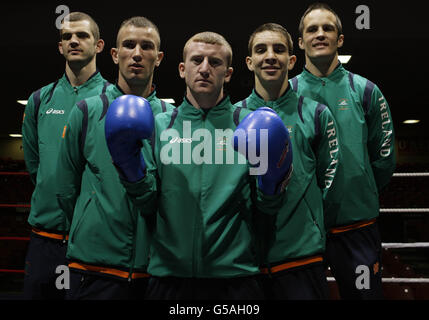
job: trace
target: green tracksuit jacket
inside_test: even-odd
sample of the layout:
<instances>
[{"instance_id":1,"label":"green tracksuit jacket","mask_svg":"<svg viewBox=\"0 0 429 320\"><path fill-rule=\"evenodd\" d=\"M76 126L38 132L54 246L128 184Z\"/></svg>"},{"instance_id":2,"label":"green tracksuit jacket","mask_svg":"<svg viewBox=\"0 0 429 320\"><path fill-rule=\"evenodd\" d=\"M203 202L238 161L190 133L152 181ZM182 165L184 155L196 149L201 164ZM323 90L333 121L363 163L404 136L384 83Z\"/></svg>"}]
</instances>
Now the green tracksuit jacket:
<instances>
[{"instance_id":1,"label":"green tracksuit jacket","mask_svg":"<svg viewBox=\"0 0 429 320\"><path fill-rule=\"evenodd\" d=\"M80 101L70 114L67 124L67 129L61 147L58 161L57 186L57 193L58 203L72 222L69 239L67 257L72 262L78 262L91 265L121 268L130 272L134 270L145 271L148 254L148 238L146 222L137 209L126 196L126 192L119 180L118 174L112 162L105 138L105 117L108 107L114 99L124 94L118 87L111 85L104 94ZM175 107L160 102L154 90L147 99L151 105L154 115L160 113L163 108L169 110Z\"/></svg>"},{"instance_id":2,"label":"green tracksuit jacket","mask_svg":"<svg viewBox=\"0 0 429 320\"><path fill-rule=\"evenodd\" d=\"M379 193L388 183L396 167L394 144L394 131L392 119L388 104L380 90L375 84L363 77L349 72L340 63L333 73L327 77L317 78L305 69L301 74L290 80L293 87L299 94L310 97L328 106L335 118L338 126L342 153L342 160L338 169L335 189L337 193L336 197L342 199L340 206L326 212L326 225L328 230L340 226L345 226L376 218L379 214Z\"/></svg>"},{"instance_id":3,"label":"green tracksuit jacket","mask_svg":"<svg viewBox=\"0 0 429 320\"><path fill-rule=\"evenodd\" d=\"M124 182L129 194L135 203L141 206L151 204L150 210L159 209L152 245L151 256L148 271L151 275L163 277L224 278L247 276L258 273L254 243L251 204L257 205L262 213L276 214L284 195L266 196L256 188L255 176L249 175L249 167L245 158L233 150L231 142L232 136L238 122L234 120L234 107L226 96L221 102L206 112L191 105L186 99L176 110L158 115L155 119L155 133L154 158L156 170L148 173L141 181L132 184ZM151 202L146 199L154 194L154 176L158 181L158 202ZM239 115L242 119L246 112Z\"/></svg>"},{"instance_id":4,"label":"green tracksuit jacket","mask_svg":"<svg viewBox=\"0 0 429 320\"><path fill-rule=\"evenodd\" d=\"M57 204L54 187L57 177L56 164L59 151L61 138L67 118L73 106L79 101L85 98L100 94L105 90L108 84L98 71L92 77L81 86L73 87L65 74L58 80L32 93L26 106L22 128L23 140L23 146L25 162L31 178L35 186L31 201L31 209L28 220L29 224L39 229L61 233L68 233L70 225L64 214Z\"/></svg>"},{"instance_id":5,"label":"green tracksuit jacket","mask_svg":"<svg viewBox=\"0 0 429 320\"><path fill-rule=\"evenodd\" d=\"M236 107L244 107L253 111L264 106L272 108L280 116L290 133L293 155L293 172L286 191L286 196L274 222L271 222L271 227L276 229L269 230L270 224L264 223L263 218L258 225L269 229L260 231L267 233L263 239L269 243L262 243L262 265L277 265L302 258L309 257L323 253L325 248L324 207L335 205L335 199L330 198L330 188L336 177L336 171L340 158L340 152L335 120L327 107L311 99L300 96L289 87L286 92L278 99L274 101L265 101L255 90L244 100L236 104Z\"/></svg>"}]
</instances>

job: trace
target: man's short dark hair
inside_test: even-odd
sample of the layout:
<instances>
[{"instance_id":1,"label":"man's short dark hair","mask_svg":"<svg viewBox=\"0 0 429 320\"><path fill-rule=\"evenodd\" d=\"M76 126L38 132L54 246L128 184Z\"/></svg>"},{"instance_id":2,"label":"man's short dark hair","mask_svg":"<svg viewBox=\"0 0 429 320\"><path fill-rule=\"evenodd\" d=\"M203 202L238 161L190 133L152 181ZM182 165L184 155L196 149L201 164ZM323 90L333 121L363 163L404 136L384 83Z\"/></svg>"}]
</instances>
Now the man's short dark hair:
<instances>
[{"instance_id":1,"label":"man's short dark hair","mask_svg":"<svg viewBox=\"0 0 429 320\"><path fill-rule=\"evenodd\" d=\"M255 38L256 34L266 31L270 31L277 32L281 34L285 37L287 44L289 56L293 54L293 42L291 36L287 30L282 26L278 24L274 23L265 23L257 28L252 34L249 39L248 46L249 56L253 55L252 54L252 50L254 38Z\"/></svg>"},{"instance_id":2,"label":"man's short dark hair","mask_svg":"<svg viewBox=\"0 0 429 320\"><path fill-rule=\"evenodd\" d=\"M327 4L325 3L317 2L312 4L311 4L304 13L302 17L301 18L299 25L299 36L301 37L303 36L304 28L304 20L307 15L312 11L319 9L322 10L326 10L330 12L335 16L336 20L336 25L338 33L338 37L339 36L343 33L341 20L340 19L336 12Z\"/></svg>"},{"instance_id":3,"label":"man's short dark hair","mask_svg":"<svg viewBox=\"0 0 429 320\"><path fill-rule=\"evenodd\" d=\"M100 39L100 33L99 28L97 24L93 18L87 14L82 12L71 12L71 13L64 17L62 21L60 22L63 24L65 19L66 20L70 22L73 22L86 20L90 22L90 29L96 42ZM62 35L62 27L60 30L60 39Z\"/></svg>"},{"instance_id":4,"label":"man's short dark hair","mask_svg":"<svg viewBox=\"0 0 429 320\"><path fill-rule=\"evenodd\" d=\"M125 20L122 22L118 31L118 36L121 29L128 26L133 26L139 28L153 28L156 32L158 35L159 42L157 45L157 49L160 50L161 43L160 34L158 27L150 20L144 17L140 16L135 16ZM119 46L118 37L117 38L117 46Z\"/></svg>"}]
</instances>

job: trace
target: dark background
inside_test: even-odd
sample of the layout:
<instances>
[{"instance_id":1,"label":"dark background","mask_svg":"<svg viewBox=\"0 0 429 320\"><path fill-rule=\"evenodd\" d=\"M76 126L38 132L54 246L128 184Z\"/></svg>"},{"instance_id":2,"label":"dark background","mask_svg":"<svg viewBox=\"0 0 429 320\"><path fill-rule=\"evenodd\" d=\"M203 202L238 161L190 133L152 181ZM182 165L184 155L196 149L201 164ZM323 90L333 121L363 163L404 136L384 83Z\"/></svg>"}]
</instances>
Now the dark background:
<instances>
[{"instance_id":1,"label":"dark background","mask_svg":"<svg viewBox=\"0 0 429 320\"><path fill-rule=\"evenodd\" d=\"M247 69L244 62L247 51L248 37L258 25L268 22L275 22L284 25L292 35L298 60L290 75L292 77L301 72L304 65L304 56L298 45L298 26L301 15L312 1L174 1L98 1L70 1L64 0L39 3L12 1L2 5L2 39L0 43L1 61L1 75L3 80L2 105L3 115L0 119L0 135L21 132L21 121L24 108L16 100L27 99L32 92L62 76L65 63L57 48L58 32L54 24L60 13L55 12L58 5L67 5L71 11L82 11L91 15L99 25L102 37L106 43L104 51L98 55L98 66L104 77L113 83L117 76L117 68L110 58L110 48L114 46L118 27L124 19L137 15L144 15L159 26L165 57L161 65L155 72L155 81L159 98L174 98L177 106L182 100L185 87L177 72L185 41L195 33L208 30L220 33L231 43L234 52L233 65L235 69L231 83L226 86L233 102L246 98L253 86L253 76ZM415 1L388 1L361 0L357 1L326 1L339 15L342 20L345 37L345 43L339 54L352 54L352 59L345 67L351 71L368 78L378 85L389 102L397 136L428 136L424 112L427 107L425 98L427 66L427 44L429 37L427 16L422 3ZM354 24L359 15L355 11L359 4L367 5L370 10L370 30L358 30ZM420 124L412 126L402 124L402 120L420 118Z\"/></svg>"},{"instance_id":2,"label":"dark background","mask_svg":"<svg viewBox=\"0 0 429 320\"><path fill-rule=\"evenodd\" d=\"M301 16L312 1L230 1L116 1L54 1L35 3L15 0L1 4L0 70L2 79L0 131L0 300L19 298L21 294L25 253L27 249L27 238L30 233L27 219L33 186L25 172L21 140L9 138L8 133L20 133L24 107L15 100L26 100L33 91L63 76L65 63L57 48L59 36L55 23L60 14L55 12L58 5L67 5L71 11L82 11L91 15L99 25L106 49L97 57L99 69L107 80L114 83L118 72L110 57L110 48L114 46L117 32L122 21L136 15L146 16L159 27L165 58L155 74L158 97L175 99L177 105L181 103L185 88L184 82L178 75L178 65L181 60L183 44L195 33L208 30L220 33L231 43L234 52L233 65L235 71L227 89L233 102L246 98L253 87L253 75L245 65L248 38L255 28L266 22L276 22L286 27L292 35L298 60L290 78L301 72L305 61L303 53L298 47L298 25ZM424 4L415 0L397 1L354 0L350 1L327 1L342 19L345 43L339 54L351 54L352 58L346 68L371 80L379 86L389 103L396 132L397 172L429 172L429 137L426 114L427 98L429 23ZM429 213L380 213L379 223L383 242L429 242ZM393 177L387 189L380 196L380 208L428 208L429 190L426 177ZM429 277L429 248L383 249L383 277ZM429 299L429 285L383 283L387 299ZM359 15L355 13L356 7L362 4L370 8L370 30L358 30L354 24ZM338 298L335 282L330 282L331 298ZM421 119L418 125L401 124L405 119ZM24 238L13 240L4 238L17 236Z\"/></svg>"}]
</instances>

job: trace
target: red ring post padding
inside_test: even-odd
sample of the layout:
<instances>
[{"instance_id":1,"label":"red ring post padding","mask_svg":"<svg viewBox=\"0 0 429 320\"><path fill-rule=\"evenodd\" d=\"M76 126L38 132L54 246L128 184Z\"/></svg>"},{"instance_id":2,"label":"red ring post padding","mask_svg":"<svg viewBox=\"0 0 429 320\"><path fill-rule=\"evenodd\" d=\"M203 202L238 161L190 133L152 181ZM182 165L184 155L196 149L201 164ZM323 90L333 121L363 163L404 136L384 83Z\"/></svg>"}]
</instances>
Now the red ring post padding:
<instances>
[{"instance_id":1,"label":"red ring post padding","mask_svg":"<svg viewBox=\"0 0 429 320\"><path fill-rule=\"evenodd\" d=\"M25 270L21 270L5 269L0 269L0 272L5 273L25 273Z\"/></svg>"}]
</instances>

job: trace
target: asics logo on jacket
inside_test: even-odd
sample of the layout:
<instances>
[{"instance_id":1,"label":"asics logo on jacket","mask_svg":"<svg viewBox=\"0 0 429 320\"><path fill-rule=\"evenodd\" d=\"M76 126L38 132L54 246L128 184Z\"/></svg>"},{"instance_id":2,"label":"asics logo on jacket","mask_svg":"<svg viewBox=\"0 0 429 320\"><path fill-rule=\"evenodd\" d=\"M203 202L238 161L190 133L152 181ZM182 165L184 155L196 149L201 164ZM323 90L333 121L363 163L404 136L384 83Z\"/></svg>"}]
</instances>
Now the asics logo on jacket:
<instances>
[{"instance_id":1,"label":"asics logo on jacket","mask_svg":"<svg viewBox=\"0 0 429 320\"><path fill-rule=\"evenodd\" d=\"M63 110L59 110L51 108L49 108L46 112L46 114L60 114L62 115L66 112Z\"/></svg>"}]
</instances>

